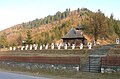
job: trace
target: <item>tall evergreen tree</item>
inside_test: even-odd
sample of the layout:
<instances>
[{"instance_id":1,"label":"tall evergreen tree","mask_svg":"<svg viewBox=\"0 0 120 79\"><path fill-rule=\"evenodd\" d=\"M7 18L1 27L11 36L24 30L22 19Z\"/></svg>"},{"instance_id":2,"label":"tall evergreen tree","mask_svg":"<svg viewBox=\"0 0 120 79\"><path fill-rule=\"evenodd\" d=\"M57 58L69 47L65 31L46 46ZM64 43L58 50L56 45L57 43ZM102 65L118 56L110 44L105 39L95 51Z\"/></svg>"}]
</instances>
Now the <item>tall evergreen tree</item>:
<instances>
[{"instance_id":1,"label":"tall evergreen tree","mask_svg":"<svg viewBox=\"0 0 120 79\"><path fill-rule=\"evenodd\" d=\"M115 21L114 26L115 32L120 38L120 29L119 25L117 21Z\"/></svg>"},{"instance_id":2,"label":"tall evergreen tree","mask_svg":"<svg viewBox=\"0 0 120 79\"><path fill-rule=\"evenodd\" d=\"M27 36L25 42L27 44L32 44L32 39L31 34L29 29L27 32Z\"/></svg>"},{"instance_id":3,"label":"tall evergreen tree","mask_svg":"<svg viewBox=\"0 0 120 79\"><path fill-rule=\"evenodd\" d=\"M4 48L8 46L7 36L5 32L0 36L0 46L1 44Z\"/></svg>"}]
</instances>

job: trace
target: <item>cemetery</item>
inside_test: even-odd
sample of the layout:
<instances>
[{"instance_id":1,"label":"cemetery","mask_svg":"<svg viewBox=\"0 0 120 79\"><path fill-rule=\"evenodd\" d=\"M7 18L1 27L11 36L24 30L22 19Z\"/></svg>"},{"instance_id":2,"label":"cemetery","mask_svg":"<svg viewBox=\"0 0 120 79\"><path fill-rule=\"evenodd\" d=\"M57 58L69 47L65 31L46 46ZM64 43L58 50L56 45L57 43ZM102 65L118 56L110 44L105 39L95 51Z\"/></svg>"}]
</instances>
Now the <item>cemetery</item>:
<instances>
[{"instance_id":1,"label":"cemetery","mask_svg":"<svg viewBox=\"0 0 120 79\"><path fill-rule=\"evenodd\" d=\"M65 70L70 71L68 70L77 71L94 72L109 73L113 73L120 72L120 55L119 57L120 46L116 40L116 44L112 45L104 45L100 46L100 45L97 47L89 43L87 45L83 45L82 43L78 46L77 46L74 44L73 44L70 46L69 46L66 44L56 44L52 43L51 45L47 44L48 45L42 45L34 44L18 47L11 47L10 46L9 51L4 51L1 53L0 54L0 63L2 64L1 66L19 67L23 67L23 66L28 69L37 68L41 68L53 70L55 69L60 70ZM114 52L114 55L113 54L114 51L119 52L116 54ZM114 56L115 55L117 55L117 58L116 60ZM79 60L74 60L77 59ZM49 63L48 61L49 59ZM117 48L117 51L116 50ZM11 63L13 64L10 64Z\"/></svg>"},{"instance_id":2,"label":"cemetery","mask_svg":"<svg viewBox=\"0 0 120 79\"><path fill-rule=\"evenodd\" d=\"M44 44L26 44L21 46L17 46L9 47L10 48L6 51L0 51L0 61L1 67L7 67L24 68L30 70L34 69L39 71L39 69L58 70L77 71L88 72L111 73L120 72L120 52L119 54L120 48L120 39L116 37L115 44L101 45L94 42L89 42L83 35L83 30L85 29L80 26L76 27L78 28L72 28L63 38L62 37L63 41L62 43L58 43ZM116 54L117 56L117 57L115 56Z\"/></svg>"}]
</instances>

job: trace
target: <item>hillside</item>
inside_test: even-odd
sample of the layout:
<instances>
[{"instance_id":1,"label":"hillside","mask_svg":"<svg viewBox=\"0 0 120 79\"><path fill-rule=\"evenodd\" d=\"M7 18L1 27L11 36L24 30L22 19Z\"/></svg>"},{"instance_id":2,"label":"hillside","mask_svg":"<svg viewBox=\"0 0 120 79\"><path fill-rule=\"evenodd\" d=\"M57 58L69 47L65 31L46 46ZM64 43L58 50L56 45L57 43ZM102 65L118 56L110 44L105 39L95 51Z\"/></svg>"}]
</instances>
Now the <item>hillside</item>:
<instances>
[{"instance_id":1,"label":"hillside","mask_svg":"<svg viewBox=\"0 0 120 79\"><path fill-rule=\"evenodd\" d=\"M22 45L22 41L24 41L28 40L27 35L30 35L31 42L34 43L38 43L38 44L42 43L46 44L45 43L59 42L61 41L60 39L73 27L77 27L78 25L82 25L85 27L84 34L88 41L92 41L94 37L96 39L94 40L101 42L102 44L113 43L114 40L115 42L115 38L120 36L120 21L114 19L113 15L109 18L104 15L105 14L100 11L96 12L92 12L86 8L78 9L80 8L76 9L78 10L70 11L70 9L66 9L66 11L62 12L62 13L58 11L55 15L48 15L47 17L39 19L38 18L32 21L30 21L26 23L19 24L9 28L1 31L0 34L0 45L8 46L21 45Z\"/></svg>"}]
</instances>

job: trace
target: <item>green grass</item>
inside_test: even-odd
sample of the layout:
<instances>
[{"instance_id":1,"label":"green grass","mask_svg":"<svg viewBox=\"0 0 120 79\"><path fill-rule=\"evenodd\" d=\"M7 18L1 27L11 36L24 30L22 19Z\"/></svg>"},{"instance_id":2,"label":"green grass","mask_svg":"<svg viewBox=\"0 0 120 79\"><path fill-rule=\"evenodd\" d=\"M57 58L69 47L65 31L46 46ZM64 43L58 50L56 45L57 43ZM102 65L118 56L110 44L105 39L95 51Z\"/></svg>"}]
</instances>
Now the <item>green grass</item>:
<instances>
[{"instance_id":1,"label":"green grass","mask_svg":"<svg viewBox=\"0 0 120 79\"><path fill-rule=\"evenodd\" d=\"M47 77L52 76L50 77L55 77L55 79L58 79L59 77L59 79L63 77L63 78L67 79L65 78L79 79L120 79L120 73L103 73L105 74L97 73L84 72L78 71L80 72L76 71L72 71L60 70L55 70L41 69L37 70L33 69L35 70L30 70L23 68L14 68L6 66L2 66L2 68L0 65L0 68L5 69L9 71L10 71L25 72L22 74L29 73L36 74L36 72L38 77L40 75L45 76L49 76Z\"/></svg>"}]
</instances>

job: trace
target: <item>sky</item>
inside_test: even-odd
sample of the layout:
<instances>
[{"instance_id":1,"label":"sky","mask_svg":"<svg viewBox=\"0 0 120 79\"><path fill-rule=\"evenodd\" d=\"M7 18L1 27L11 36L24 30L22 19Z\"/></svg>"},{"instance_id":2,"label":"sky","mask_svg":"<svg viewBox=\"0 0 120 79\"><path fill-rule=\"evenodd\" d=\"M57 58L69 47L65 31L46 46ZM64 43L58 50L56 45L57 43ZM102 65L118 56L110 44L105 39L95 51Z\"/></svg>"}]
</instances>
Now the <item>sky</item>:
<instances>
[{"instance_id":1,"label":"sky","mask_svg":"<svg viewBox=\"0 0 120 79\"><path fill-rule=\"evenodd\" d=\"M41 19L39 18L43 18L49 15L54 15L57 11L61 11L62 12L66 10L66 8L70 8L70 10L77 10L77 8L87 8L92 11L94 12L98 11L99 8L104 14L105 12L105 15L109 17L111 14L111 13L113 14L115 19L120 19L120 0L0 0L0 30L2 30L18 24L22 24L20 23L31 21L37 19L35 18Z\"/></svg>"}]
</instances>

